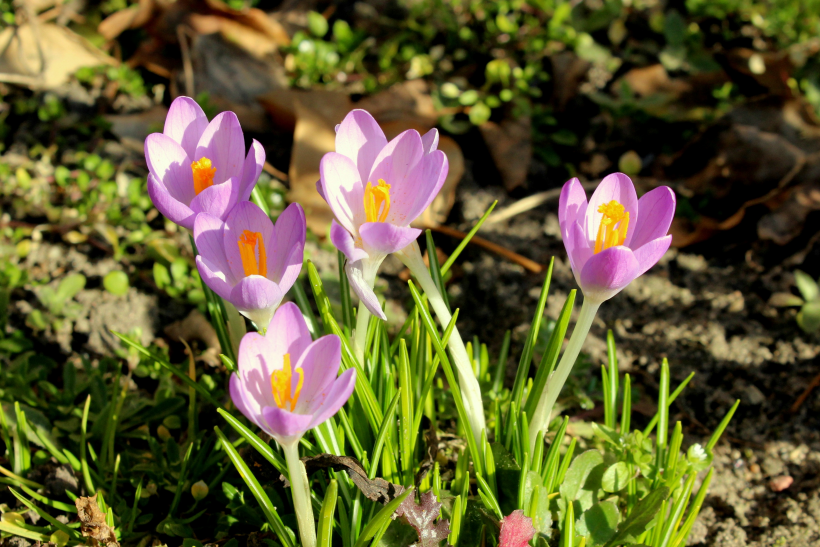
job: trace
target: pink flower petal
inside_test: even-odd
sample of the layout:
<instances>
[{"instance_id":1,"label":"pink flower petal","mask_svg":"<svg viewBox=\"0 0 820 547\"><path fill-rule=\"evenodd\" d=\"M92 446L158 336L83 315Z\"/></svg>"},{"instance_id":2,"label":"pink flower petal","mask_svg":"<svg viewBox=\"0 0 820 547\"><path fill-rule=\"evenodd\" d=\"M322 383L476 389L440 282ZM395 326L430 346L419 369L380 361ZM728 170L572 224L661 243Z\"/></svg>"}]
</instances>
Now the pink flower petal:
<instances>
[{"instance_id":1,"label":"pink flower petal","mask_svg":"<svg viewBox=\"0 0 820 547\"><path fill-rule=\"evenodd\" d=\"M302 207L297 203L292 203L283 211L277 220L274 230L274 237L267 248L268 266L268 277L278 283L283 293L287 292L297 279L303 264L306 233L306 219Z\"/></svg>"},{"instance_id":2,"label":"pink flower petal","mask_svg":"<svg viewBox=\"0 0 820 547\"><path fill-rule=\"evenodd\" d=\"M386 321L386 316L381 308L378 298L370 285L365 279L363 273L363 260L353 262L347 261L345 268L351 286L358 297L365 305L370 312L381 319Z\"/></svg>"},{"instance_id":3,"label":"pink flower petal","mask_svg":"<svg viewBox=\"0 0 820 547\"><path fill-rule=\"evenodd\" d=\"M233 279L229 279L230 271L225 269L221 269L217 264L201 255L196 256L196 265L202 280L207 286L223 299L229 299L235 282Z\"/></svg>"},{"instance_id":4,"label":"pink flower petal","mask_svg":"<svg viewBox=\"0 0 820 547\"><path fill-rule=\"evenodd\" d=\"M277 362L280 369L282 359L281 354L276 362L276 348L265 337L258 333L253 332L245 334L240 343L237 362L239 379L241 380L241 388L248 418L260 417L263 407L275 405L271 387L271 375L274 369L273 363ZM262 421L257 419L257 423Z\"/></svg>"},{"instance_id":5,"label":"pink flower petal","mask_svg":"<svg viewBox=\"0 0 820 547\"><path fill-rule=\"evenodd\" d=\"M242 176L242 181L240 186L239 197L240 201L248 201L261 173L265 163L266 157L265 151L261 144L254 138L244 162Z\"/></svg>"},{"instance_id":6,"label":"pink flower petal","mask_svg":"<svg viewBox=\"0 0 820 547\"><path fill-rule=\"evenodd\" d=\"M147 186L148 194L154 205L160 213L173 222L192 231L196 214L191 209L191 208L172 197L161 181L157 179L154 175L149 173L147 181Z\"/></svg>"},{"instance_id":7,"label":"pink flower petal","mask_svg":"<svg viewBox=\"0 0 820 547\"><path fill-rule=\"evenodd\" d=\"M209 263L213 265L219 272L223 272L231 285L235 284L236 280L232 274L225 255L223 244L224 239L223 234L224 222L218 218L206 213L198 214L194 222L194 239L197 249L198 254Z\"/></svg>"},{"instance_id":8,"label":"pink flower petal","mask_svg":"<svg viewBox=\"0 0 820 547\"><path fill-rule=\"evenodd\" d=\"M252 202L243 201L236 204L227 216L223 233L223 246L228 264L234 276L238 281L246 276L241 257L239 243L245 231L260 234L265 248L265 253L267 257L268 277L275 281L271 276L270 266L270 255L274 253L276 244L274 225L266 213ZM256 256L258 261L258 244L257 242Z\"/></svg>"},{"instance_id":9,"label":"pink flower petal","mask_svg":"<svg viewBox=\"0 0 820 547\"><path fill-rule=\"evenodd\" d=\"M362 183L371 182L375 187L381 179L390 185L391 207L401 207L403 202L415 203L416 192L423 190L412 183L417 181L418 172L414 173L414 169L424 155L424 149L419 133L414 130L407 130L398 135L383 148L377 157L370 175L366 180L362 178Z\"/></svg>"},{"instance_id":10,"label":"pink flower petal","mask_svg":"<svg viewBox=\"0 0 820 547\"><path fill-rule=\"evenodd\" d=\"M303 372L303 383L300 397L296 407L296 412L315 414L314 410L319 407L324 400L331 385L337 376L341 361L341 341L337 335L326 335L311 343L300 356L298 363L293 362L296 367L301 367Z\"/></svg>"},{"instance_id":11,"label":"pink flower petal","mask_svg":"<svg viewBox=\"0 0 820 547\"><path fill-rule=\"evenodd\" d=\"M350 112L336 130L336 152L348 157L358 169L360 180L365 182L379 153L387 144L387 140L381 128L372 116L365 110L358 109Z\"/></svg>"},{"instance_id":12,"label":"pink flower petal","mask_svg":"<svg viewBox=\"0 0 820 547\"><path fill-rule=\"evenodd\" d=\"M168 136L155 132L147 137L144 144L145 155L149 170L157 179L162 181L168 193L183 205L189 206L195 195L191 165L191 161L183 148Z\"/></svg>"},{"instance_id":13,"label":"pink flower petal","mask_svg":"<svg viewBox=\"0 0 820 547\"><path fill-rule=\"evenodd\" d=\"M274 405L265 408L261 411L266 426L265 430L281 444L287 444L295 441L301 438L306 431L310 429L310 424L313 416L293 413Z\"/></svg>"},{"instance_id":14,"label":"pink flower petal","mask_svg":"<svg viewBox=\"0 0 820 547\"><path fill-rule=\"evenodd\" d=\"M649 242L634 251L635 257L639 265L637 277L643 274L656 264L663 256L671 244L672 238L671 234L666 236L656 239Z\"/></svg>"},{"instance_id":15,"label":"pink flower petal","mask_svg":"<svg viewBox=\"0 0 820 547\"><path fill-rule=\"evenodd\" d=\"M345 255L348 261L353 262L368 258L367 252L362 249L355 246L355 242L352 235L344 228L333 219L331 225L330 235L331 241L335 247Z\"/></svg>"},{"instance_id":16,"label":"pink flower petal","mask_svg":"<svg viewBox=\"0 0 820 547\"><path fill-rule=\"evenodd\" d=\"M219 218L224 219L237 202L238 196L238 179L232 178L219 184L215 184L203 190L192 200L190 205L191 209L194 213L207 213Z\"/></svg>"},{"instance_id":17,"label":"pink flower petal","mask_svg":"<svg viewBox=\"0 0 820 547\"><path fill-rule=\"evenodd\" d=\"M194 157L198 141L208 125L208 120L202 109L193 99L181 95L171 103L165 122L163 134L169 137L179 144L190 158Z\"/></svg>"},{"instance_id":18,"label":"pink flower petal","mask_svg":"<svg viewBox=\"0 0 820 547\"><path fill-rule=\"evenodd\" d=\"M245 146L243 133L237 117L233 112L223 112L216 116L210 123L203 133L199 141L192 161L197 161L204 157L210 159L212 167L216 168L213 183L218 184L234 177L241 181L245 157Z\"/></svg>"},{"instance_id":19,"label":"pink flower petal","mask_svg":"<svg viewBox=\"0 0 820 547\"><path fill-rule=\"evenodd\" d=\"M640 266L632 251L624 246L616 246L602 251L590 257L584 266L580 274L580 285L585 297L598 302L607 300L619 292L637 277Z\"/></svg>"},{"instance_id":20,"label":"pink flower petal","mask_svg":"<svg viewBox=\"0 0 820 547\"><path fill-rule=\"evenodd\" d=\"M639 214L637 196L632 180L622 173L616 173L606 176L595 190L587 208L585 218L586 237L592 246L594 244L603 215L597 211L600 206L614 200L620 203L630 215L630 225L634 227L639 221ZM631 231L628 230L625 245L629 244Z\"/></svg>"},{"instance_id":21,"label":"pink flower petal","mask_svg":"<svg viewBox=\"0 0 820 547\"><path fill-rule=\"evenodd\" d=\"M501 520L501 528L499 540L499 547L527 547L534 536L536 531L533 525L532 519L524 514L524 511L519 509L514 511Z\"/></svg>"},{"instance_id":22,"label":"pink flower petal","mask_svg":"<svg viewBox=\"0 0 820 547\"><path fill-rule=\"evenodd\" d=\"M312 342L311 336L302 313L296 304L288 302L279 307L266 333L266 338L270 341L271 347L275 349L273 354L277 364L276 368L281 368L282 357L286 352L292 355L292 365L294 365Z\"/></svg>"},{"instance_id":23,"label":"pink flower petal","mask_svg":"<svg viewBox=\"0 0 820 547\"><path fill-rule=\"evenodd\" d=\"M390 187L391 205L386 221L401 226L408 226L419 216L424 212L437 196L447 177L449 165L446 155L441 151L435 151L424 156L416 165L402 185Z\"/></svg>"},{"instance_id":24,"label":"pink flower petal","mask_svg":"<svg viewBox=\"0 0 820 547\"><path fill-rule=\"evenodd\" d=\"M337 413L340 408L348 401L355 387L356 375L356 371L353 367L346 371L330 385L322 402L313 412L313 418L310 424L311 428L319 425Z\"/></svg>"},{"instance_id":25,"label":"pink flower petal","mask_svg":"<svg viewBox=\"0 0 820 547\"><path fill-rule=\"evenodd\" d=\"M241 313L256 323L258 329L267 329L276 309L281 302L284 295L276 283L264 277L257 275L251 275L240 280L232 289L229 300L237 309Z\"/></svg>"},{"instance_id":26,"label":"pink flower petal","mask_svg":"<svg viewBox=\"0 0 820 547\"><path fill-rule=\"evenodd\" d=\"M376 223L366 223L361 226L359 231L365 248L369 255L378 254L386 255L398 251L402 249L414 241L421 233L420 229L398 226L388 223L374 222Z\"/></svg>"},{"instance_id":27,"label":"pink flower petal","mask_svg":"<svg viewBox=\"0 0 820 547\"><path fill-rule=\"evenodd\" d=\"M667 234L675 213L676 203L675 195L671 188L663 186L654 189L642 196L638 201L640 215L637 223L633 224L634 228L628 236L625 242L631 249L638 249L650 242Z\"/></svg>"},{"instance_id":28,"label":"pink flower petal","mask_svg":"<svg viewBox=\"0 0 820 547\"><path fill-rule=\"evenodd\" d=\"M365 220L363 200L364 190L358 169L351 159L339 153L331 152L324 155L320 163L320 171L324 197L334 214L338 222L346 229L353 234L357 234L357 229Z\"/></svg>"},{"instance_id":29,"label":"pink flower petal","mask_svg":"<svg viewBox=\"0 0 820 547\"><path fill-rule=\"evenodd\" d=\"M429 154L436 150L439 142L439 133L437 129L433 128L423 135L422 136L423 149L425 154Z\"/></svg>"},{"instance_id":30,"label":"pink flower petal","mask_svg":"<svg viewBox=\"0 0 820 547\"><path fill-rule=\"evenodd\" d=\"M582 228L576 220L569 226L568 231L564 238L564 243L570 262L571 267L576 280L580 284L580 274L586 263L593 255L593 249L589 245Z\"/></svg>"},{"instance_id":31,"label":"pink flower petal","mask_svg":"<svg viewBox=\"0 0 820 547\"><path fill-rule=\"evenodd\" d=\"M254 407L249 404L246 399L246 391L238 374L232 374L229 381L229 392L234 406L249 420L261 428L263 423L261 413L261 407ZM256 414L251 408L257 408L258 412Z\"/></svg>"},{"instance_id":32,"label":"pink flower petal","mask_svg":"<svg viewBox=\"0 0 820 547\"><path fill-rule=\"evenodd\" d=\"M585 191L578 178L572 178L564 184L560 195L558 211L559 221L562 237L566 238L569 232L570 226L577 221L583 224L585 215L587 208L587 199Z\"/></svg>"}]
</instances>

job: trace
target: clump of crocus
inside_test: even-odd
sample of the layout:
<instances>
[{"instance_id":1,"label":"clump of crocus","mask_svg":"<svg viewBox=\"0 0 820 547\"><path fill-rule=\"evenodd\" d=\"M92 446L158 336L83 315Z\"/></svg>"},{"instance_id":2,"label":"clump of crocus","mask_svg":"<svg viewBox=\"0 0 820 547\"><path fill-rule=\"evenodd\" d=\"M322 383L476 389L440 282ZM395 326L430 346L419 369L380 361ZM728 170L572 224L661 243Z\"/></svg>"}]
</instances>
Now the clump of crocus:
<instances>
[{"instance_id":1,"label":"clump of crocus","mask_svg":"<svg viewBox=\"0 0 820 547\"><path fill-rule=\"evenodd\" d=\"M244 135L234 112L222 112L209 123L201 107L190 97L179 97L172 104L167 115L163 133L150 134L145 141L145 155L149 170L148 193L157 209L174 223L192 230L196 214L204 212L223 219L237 202L248 200L265 162L265 152L260 143L254 140L246 157Z\"/></svg>"},{"instance_id":2,"label":"clump of crocus","mask_svg":"<svg viewBox=\"0 0 820 547\"><path fill-rule=\"evenodd\" d=\"M363 359L369 313L386 320L373 289L378 269L387 254L394 253L404 262L419 281L441 323L447 325L452 317L427 270L415 241L421 230L409 226L429 206L444 184L448 171L448 161L445 154L437 149L439 137L436 128L422 136L416 130L407 130L388 142L383 132L373 117L365 110L352 110L337 128L336 151L325 154L320 165L321 178L316 187L332 209L335 217L331 229L331 241L347 258L345 269L351 285L361 301L354 337L354 348L359 359ZM459 375L466 410L476 439L480 439L485 425L480 388L459 332L454 328L449 343Z\"/></svg>"},{"instance_id":3,"label":"clump of crocus","mask_svg":"<svg viewBox=\"0 0 820 547\"><path fill-rule=\"evenodd\" d=\"M238 372L230 377L230 392L233 403L252 422L272 437L282 446L288 467L294 504L302 542L305 547L315 547L316 539L309 485L304 466L299 459L298 450L299 441L305 433L335 415L352 394L356 378L355 369L349 369L337 377L341 361L341 341L337 335L327 335L313 342L301 312L294 303L286 303L278 309L265 336L258 333L247 333L241 341L238 358Z\"/></svg>"},{"instance_id":4,"label":"clump of crocus","mask_svg":"<svg viewBox=\"0 0 820 547\"><path fill-rule=\"evenodd\" d=\"M198 253L196 264L202 279L215 293L235 306L238 311L253 321L260 330L265 330L284 296L296 280L302 267L306 232L306 219L301 206L295 203L288 206L279 217L275 225L264 211L251 202L244 201L237 204L228 214L224 221L207 213L198 214L194 226L194 237Z\"/></svg>"},{"instance_id":5,"label":"clump of crocus","mask_svg":"<svg viewBox=\"0 0 820 547\"><path fill-rule=\"evenodd\" d=\"M604 177L588 203L585 191L576 177L564 184L559 201L559 225L574 276L584 295L583 305L566 349L553 375L547 382L543 394L530 394L539 398L536 410L530 420L530 442L532 451L538 431L545 431L554 404L580 351L600 305L615 295L657 263L670 246L672 237L667 234L675 212L676 201L674 192L666 186L656 188L638 199L634 186L629 177L619 172Z\"/></svg>"}]
</instances>

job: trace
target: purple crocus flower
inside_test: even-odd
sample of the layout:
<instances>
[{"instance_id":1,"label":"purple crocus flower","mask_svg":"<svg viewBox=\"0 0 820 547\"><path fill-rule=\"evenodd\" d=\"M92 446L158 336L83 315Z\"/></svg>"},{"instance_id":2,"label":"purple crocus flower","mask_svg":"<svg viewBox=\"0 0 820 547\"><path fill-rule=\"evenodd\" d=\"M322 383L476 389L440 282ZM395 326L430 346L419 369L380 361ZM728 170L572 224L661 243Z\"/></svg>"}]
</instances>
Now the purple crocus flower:
<instances>
[{"instance_id":1,"label":"purple crocus flower","mask_svg":"<svg viewBox=\"0 0 820 547\"><path fill-rule=\"evenodd\" d=\"M262 330L266 329L283 297L296 280L302 267L306 232L306 219L301 206L295 203L288 206L278 218L275 226L266 213L252 202L244 201L239 203L229 212L225 221L206 213L197 215L194 225L194 237L198 252L196 263L202 279L214 292L235 306L244 315L256 323L257 327Z\"/></svg>"},{"instance_id":2,"label":"purple crocus flower","mask_svg":"<svg viewBox=\"0 0 820 547\"><path fill-rule=\"evenodd\" d=\"M341 341L337 335L326 335L313 342L301 312L294 303L285 303L277 311L266 334L248 333L241 340L238 357L238 372L230 378L230 393L234 404L248 419L284 446L292 446L309 430L319 425L337 413L353 392L356 378L355 369L348 369L337 378L341 360Z\"/></svg>"},{"instance_id":3,"label":"purple crocus flower","mask_svg":"<svg viewBox=\"0 0 820 547\"><path fill-rule=\"evenodd\" d=\"M422 231L409 226L428 206L439 192L447 176L448 162L445 154L437 149L439 136L435 128L422 136L415 130L405 131L389 142L373 117L365 110L352 110L337 128L336 151L325 154L320 163L321 178L316 187L336 216L331 228L331 241L347 257L346 272L356 293L371 313L385 319L373 288L376 272L387 255L405 248L419 236Z\"/></svg>"},{"instance_id":4,"label":"purple crocus flower","mask_svg":"<svg viewBox=\"0 0 820 547\"><path fill-rule=\"evenodd\" d=\"M265 152L260 143L254 140L246 157L243 132L234 112L224 112L216 116L210 123L199 105L190 97L178 97L171 105L166 119L163 133L150 134L145 141L145 155L149 170L148 193L157 209L170 220L183 227L193 229L195 216L199 213L204 212L223 219L237 201L247 201L265 163Z\"/></svg>"},{"instance_id":5,"label":"purple crocus flower","mask_svg":"<svg viewBox=\"0 0 820 547\"><path fill-rule=\"evenodd\" d=\"M623 173L615 173L604 178L588 203L585 191L577 178L570 179L562 189L559 205L559 220L561 232L574 275L586 298L599 303L609 299L657 263L670 246L673 236L667 234L674 215L676 201L674 191L665 186L654 189L638 199L632 181Z\"/></svg>"}]
</instances>

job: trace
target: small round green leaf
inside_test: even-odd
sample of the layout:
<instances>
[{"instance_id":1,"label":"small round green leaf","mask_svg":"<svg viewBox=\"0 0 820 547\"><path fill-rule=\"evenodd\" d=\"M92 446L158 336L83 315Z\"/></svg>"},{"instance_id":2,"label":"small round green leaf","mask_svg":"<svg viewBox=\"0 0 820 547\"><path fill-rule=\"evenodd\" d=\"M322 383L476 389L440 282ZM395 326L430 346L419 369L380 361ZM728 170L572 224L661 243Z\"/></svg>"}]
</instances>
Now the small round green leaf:
<instances>
[{"instance_id":1,"label":"small round green leaf","mask_svg":"<svg viewBox=\"0 0 820 547\"><path fill-rule=\"evenodd\" d=\"M617 462L608 468L604 473L602 479L602 488L607 492L617 492L625 488L631 477L628 464L625 462Z\"/></svg>"},{"instance_id":2,"label":"small round green leaf","mask_svg":"<svg viewBox=\"0 0 820 547\"><path fill-rule=\"evenodd\" d=\"M116 270L108 273L103 279L103 285L106 290L113 295L120 296L127 294L129 287L129 280L127 274L122 271Z\"/></svg>"},{"instance_id":3,"label":"small round green leaf","mask_svg":"<svg viewBox=\"0 0 820 547\"><path fill-rule=\"evenodd\" d=\"M329 26L327 21L323 15L314 11L310 11L308 14L308 28L313 35L320 38L325 36L329 30Z\"/></svg>"}]
</instances>

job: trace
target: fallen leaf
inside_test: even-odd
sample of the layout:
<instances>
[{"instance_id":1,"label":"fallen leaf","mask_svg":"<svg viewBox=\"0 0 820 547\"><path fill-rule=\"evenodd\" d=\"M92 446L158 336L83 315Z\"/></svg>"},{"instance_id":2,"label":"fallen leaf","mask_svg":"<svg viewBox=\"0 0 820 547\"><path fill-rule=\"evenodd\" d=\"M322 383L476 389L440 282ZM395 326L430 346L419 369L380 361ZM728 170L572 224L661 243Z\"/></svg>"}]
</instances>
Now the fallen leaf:
<instances>
[{"instance_id":1,"label":"fallen leaf","mask_svg":"<svg viewBox=\"0 0 820 547\"><path fill-rule=\"evenodd\" d=\"M117 11L107 17L98 26L98 32L107 40L112 40L128 29L133 29L141 27L148 23L153 15L155 8L155 4L154 0L140 0L138 4Z\"/></svg>"},{"instance_id":2,"label":"fallen leaf","mask_svg":"<svg viewBox=\"0 0 820 547\"><path fill-rule=\"evenodd\" d=\"M533 526L531 518L526 516L523 511L519 509L504 517L501 521L501 530L499 540L499 547L526 547L535 534L535 529Z\"/></svg>"},{"instance_id":3,"label":"fallen leaf","mask_svg":"<svg viewBox=\"0 0 820 547\"><path fill-rule=\"evenodd\" d=\"M206 345L206 349L196 360L203 361L214 368L222 363L220 358L221 348L217 334L214 328L207 319L198 310L193 309L185 319L173 323L164 328L164 332L170 339L179 341L181 339L187 342L194 340L199 340Z\"/></svg>"},{"instance_id":4,"label":"fallen leaf","mask_svg":"<svg viewBox=\"0 0 820 547\"><path fill-rule=\"evenodd\" d=\"M532 156L531 119L527 116L521 116L515 119L509 117L498 123L490 121L478 126L489 149L507 191L511 191L518 187L525 185Z\"/></svg>"},{"instance_id":5,"label":"fallen leaf","mask_svg":"<svg viewBox=\"0 0 820 547\"><path fill-rule=\"evenodd\" d=\"M420 503L416 504L414 495L409 496L398 506L395 515L406 520L407 524L414 528L418 536L419 541L410 547L438 547L441 541L445 541L450 533L449 519L436 520L440 517L442 504L438 501L436 496L431 490L420 495Z\"/></svg>"},{"instance_id":6,"label":"fallen leaf","mask_svg":"<svg viewBox=\"0 0 820 547\"><path fill-rule=\"evenodd\" d=\"M682 94L691 90L691 85L687 82L678 78L672 79L662 64L656 64L646 67L634 68L627 72L622 79L636 95L644 97L659 94L667 94L673 97L678 97ZM612 88L618 89L618 83L616 82Z\"/></svg>"},{"instance_id":7,"label":"fallen leaf","mask_svg":"<svg viewBox=\"0 0 820 547\"><path fill-rule=\"evenodd\" d=\"M84 537L91 538L92 546L120 547L116 537L115 530L107 525L106 520L106 515L101 511L97 502L97 495L89 497L80 497L75 500L75 504L81 524L81 532Z\"/></svg>"},{"instance_id":8,"label":"fallen leaf","mask_svg":"<svg viewBox=\"0 0 820 547\"><path fill-rule=\"evenodd\" d=\"M321 454L316 456L301 459L308 474L320 469L332 469L336 471L346 471L353 482L360 489L364 496L373 501L384 504L388 503L404 491L404 487L389 482L381 478L369 479L367 474L356 459L348 456L337 456L330 454ZM279 478L284 480L283 475Z\"/></svg>"}]
</instances>

